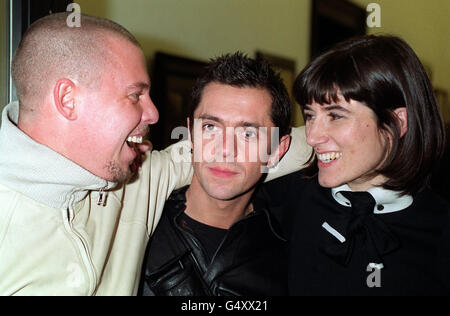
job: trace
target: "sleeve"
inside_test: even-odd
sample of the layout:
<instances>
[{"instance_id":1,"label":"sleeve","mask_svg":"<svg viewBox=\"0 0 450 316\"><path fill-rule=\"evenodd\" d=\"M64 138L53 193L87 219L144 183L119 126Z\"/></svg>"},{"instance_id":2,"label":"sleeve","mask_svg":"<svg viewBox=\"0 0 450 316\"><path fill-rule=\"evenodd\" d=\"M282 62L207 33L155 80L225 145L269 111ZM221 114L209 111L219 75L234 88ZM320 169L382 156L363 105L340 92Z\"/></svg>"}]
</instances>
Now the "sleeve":
<instances>
[{"instance_id":1,"label":"sleeve","mask_svg":"<svg viewBox=\"0 0 450 316\"><path fill-rule=\"evenodd\" d=\"M157 160L161 166L156 171L152 163L152 173L157 174L159 173L167 175L168 184L170 189L169 195L174 190L176 190L190 184L192 179L193 173L191 149L191 145L189 141L181 141L168 147L164 150L159 152L155 151L152 152L153 160Z\"/></svg>"},{"instance_id":2,"label":"sleeve","mask_svg":"<svg viewBox=\"0 0 450 316\"><path fill-rule=\"evenodd\" d=\"M148 237L154 232L159 221L166 201L173 191L190 184L192 178L193 172L191 161L190 145L189 141L183 141L175 144L162 151L154 151L146 155L143 162L142 167L134 181L127 184L123 189L122 203L123 207L122 220L138 220L146 223Z\"/></svg>"},{"instance_id":3,"label":"sleeve","mask_svg":"<svg viewBox=\"0 0 450 316\"><path fill-rule=\"evenodd\" d=\"M305 126L298 127L292 128L291 135L291 143L289 149L285 155L280 161L276 167L269 169L267 177L265 181L267 182L272 180L303 169L305 167L305 163L309 160L312 152L312 148L307 144L306 139Z\"/></svg>"}]
</instances>

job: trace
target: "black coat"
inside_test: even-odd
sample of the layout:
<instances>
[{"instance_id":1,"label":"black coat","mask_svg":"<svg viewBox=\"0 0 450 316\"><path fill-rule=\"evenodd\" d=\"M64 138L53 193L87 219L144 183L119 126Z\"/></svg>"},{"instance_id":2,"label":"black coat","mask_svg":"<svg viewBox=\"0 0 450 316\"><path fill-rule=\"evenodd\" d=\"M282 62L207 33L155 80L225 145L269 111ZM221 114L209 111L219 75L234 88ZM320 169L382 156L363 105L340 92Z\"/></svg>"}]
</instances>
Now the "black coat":
<instances>
[{"instance_id":1,"label":"black coat","mask_svg":"<svg viewBox=\"0 0 450 316\"><path fill-rule=\"evenodd\" d=\"M355 246L350 254L348 264L342 264L324 250L332 246L345 247L348 241L342 244L322 227L324 221L333 225L343 218L351 211L337 203L332 196L331 189L324 188L319 185L317 179L303 179L301 173L295 173L266 184L260 193L272 206L282 205L277 215L289 244L288 274L290 295L446 295L450 295L450 208L448 204L431 191L425 191L413 196L414 202L407 208L397 212L382 214L372 214L376 221L383 223L397 241L396 246L380 257L385 267L378 271L368 266L372 258L373 242L381 232L372 231L370 235L363 233L355 235Z\"/></svg>"},{"instance_id":2,"label":"black coat","mask_svg":"<svg viewBox=\"0 0 450 316\"><path fill-rule=\"evenodd\" d=\"M205 251L199 241L180 222L180 216L185 210L185 188L172 194L166 203L161 219L155 232L148 245L146 258L143 269L143 277L141 283L141 294L146 295L169 296L274 296L287 294L286 255L285 241L276 230L276 224L266 209L254 202L255 211L237 222L229 229L211 261L207 257Z\"/></svg>"}]
</instances>

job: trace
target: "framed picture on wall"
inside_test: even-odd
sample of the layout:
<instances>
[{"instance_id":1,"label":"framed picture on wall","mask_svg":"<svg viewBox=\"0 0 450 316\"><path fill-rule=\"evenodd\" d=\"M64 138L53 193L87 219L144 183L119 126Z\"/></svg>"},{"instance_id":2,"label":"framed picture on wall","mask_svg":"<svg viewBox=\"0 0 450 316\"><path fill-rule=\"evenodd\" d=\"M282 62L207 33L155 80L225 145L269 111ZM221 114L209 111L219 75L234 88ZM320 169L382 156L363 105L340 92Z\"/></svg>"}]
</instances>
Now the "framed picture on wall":
<instances>
[{"instance_id":1,"label":"framed picture on wall","mask_svg":"<svg viewBox=\"0 0 450 316\"><path fill-rule=\"evenodd\" d=\"M150 137L155 149L162 149L178 141L178 139L172 139L172 131L177 127L186 126L186 118L191 114L190 98L191 92L196 80L202 72L206 63L201 61L159 52L155 55L152 81L151 96L159 112L160 116L159 123L151 127Z\"/></svg>"},{"instance_id":2,"label":"framed picture on wall","mask_svg":"<svg viewBox=\"0 0 450 316\"><path fill-rule=\"evenodd\" d=\"M293 86L296 76L296 64L295 60L266 53L261 51L257 51L255 57L264 59L268 61L271 65L274 70L279 73L290 95L293 106L292 111L291 126L300 126L304 124L302 115L301 114L300 107L296 104L294 99L292 95L292 90Z\"/></svg>"}]
</instances>

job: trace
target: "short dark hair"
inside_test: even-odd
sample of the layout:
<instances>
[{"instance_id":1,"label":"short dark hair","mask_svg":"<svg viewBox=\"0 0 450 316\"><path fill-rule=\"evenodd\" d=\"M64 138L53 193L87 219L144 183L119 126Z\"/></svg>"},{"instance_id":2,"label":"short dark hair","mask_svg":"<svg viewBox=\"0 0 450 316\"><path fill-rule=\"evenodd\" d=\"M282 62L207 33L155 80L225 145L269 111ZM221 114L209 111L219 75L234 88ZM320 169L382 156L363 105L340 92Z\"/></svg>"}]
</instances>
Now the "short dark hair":
<instances>
[{"instance_id":1,"label":"short dark hair","mask_svg":"<svg viewBox=\"0 0 450 316\"><path fill-rule=\"evenodd\" d=\"M428 186L435 163L441 158L445 147L445 134L442 117L429 80L423 66L410 46L402 39L392 36L376 36L372 35L354 38L344 41L318 57L305 67L295 80L293 95L304 111L305 105L315 102L322 104L338 102L340 92L347 102L351 99L365 104L376 114L379 129L386 131L392 136L393 141L384 163L376 172L383 175L388 179L382 186L387 189L398 191L402 194L415 194ZM406 135L401 137L394 109L406 106L408 123ZM312 156L305 172L310 175L317 174L317 158Z\"/></svg>"},{"instance_id":2,"label":"short dark hair","mask_svg":"<svg viewBox=\"0 0 450 316\"><path fill-rule=\"evenodd\" d=\"M218 83L240 88L258 88L267 90L270 94L272 98L271 118L275 126L279 128L279 136L281 137L289 133L290 129L291 109L291 103L289 95L283 82L279 74L272 69L267 61L260 59L253 59L240 52L232 54L227 54L212 60L207 65L203 74L199 77L194 86L191 95L191 121L193 122L194 113L200 103L204 89L209 83Z\"/></svg>"}]
</instances>

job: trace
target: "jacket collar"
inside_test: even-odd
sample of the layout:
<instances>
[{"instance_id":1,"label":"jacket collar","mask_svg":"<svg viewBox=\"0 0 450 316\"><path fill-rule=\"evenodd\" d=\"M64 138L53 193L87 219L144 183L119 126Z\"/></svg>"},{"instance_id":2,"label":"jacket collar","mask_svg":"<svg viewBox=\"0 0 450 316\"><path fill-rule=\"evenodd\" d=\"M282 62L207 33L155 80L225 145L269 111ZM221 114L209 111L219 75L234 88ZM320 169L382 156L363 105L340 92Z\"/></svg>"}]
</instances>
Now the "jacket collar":
<instances>
[{"instance_id":1,"label":"jacket collar","mask_svg":"<svg viewBox=\"0 0 450 316\"><path fill-rule=\"evenodd\" d=\"M240 219L231 226L230 229L236 229L237 224L246 221L255 216L265 216L268 222L270 229L275 236L282 241L286 241L281 232L281 229L277 226L279 225L273 217L268 209L272 210L276 208L277 210L283 207L270 207L270 208L266 205L265 200L258 198L254 195L252 201L254 207L254 211L245 217ZM185 211L186 207L186 192L190 186L187 186L172 192L165 204L164 213L174 225L179 227L178 222L177 222L180 215Z\"/></svg>"},{"instance_id":2,"label":"jacket collar","mask_svg":"<svg viewBox=\"0 0 450 316\"><path fill-rule=\"evenodd\" d=\"M374 214L383 214L395 212L403 210L408 207L413 203L413 197L409 195L400 196L397 192L379 187L373 187L367 191L375 199L376 203L374 210ZM332 195L335 200L340 204L349 208L351 205L350 201L343 196L340 192L345 191L352 191L350 187L346 183L344 185L331 189Z\"/></svg>"},{"instance_id":3,"label":"jacket collar","mask_svg":"<svg viewBox=\"0 0 450 316\"><path fill-rule=\"evenodd\" d=\"M0 183L5 186L22 194L38 202L54 208L64 209L84 199L90 190L109 190L117 184L99 178L68 159L49 148L36 142L17 127L19 108L18 102L14 102L4 107L0 132Z\"/></svg>"}]
</instances>

